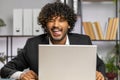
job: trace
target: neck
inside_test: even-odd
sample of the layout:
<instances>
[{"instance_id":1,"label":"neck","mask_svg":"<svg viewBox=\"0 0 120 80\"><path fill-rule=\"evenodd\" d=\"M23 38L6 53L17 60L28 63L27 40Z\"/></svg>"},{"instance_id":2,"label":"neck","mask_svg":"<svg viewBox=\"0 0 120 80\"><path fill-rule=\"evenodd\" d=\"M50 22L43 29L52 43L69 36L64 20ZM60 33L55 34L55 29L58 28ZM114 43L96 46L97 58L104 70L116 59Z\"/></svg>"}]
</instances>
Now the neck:
<instances>
[{"instance_id":1,"label":"neck","mask_svg":"<svg viewBox=\"0 0 120 80\"><path fill-rule=\"evenodd\" d=\"M64 45L66 42L67 36L65 36L65 38L61 40L51 40L52 44L60 45Z\"/></svg>"}]
</instances>

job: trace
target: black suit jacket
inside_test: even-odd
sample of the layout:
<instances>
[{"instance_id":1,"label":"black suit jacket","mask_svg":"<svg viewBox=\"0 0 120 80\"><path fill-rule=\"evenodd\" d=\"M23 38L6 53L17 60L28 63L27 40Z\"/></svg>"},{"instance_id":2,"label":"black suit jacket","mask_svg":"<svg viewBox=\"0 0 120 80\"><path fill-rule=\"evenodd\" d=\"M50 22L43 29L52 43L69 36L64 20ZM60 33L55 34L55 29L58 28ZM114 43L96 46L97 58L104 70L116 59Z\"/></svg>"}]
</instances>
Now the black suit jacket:
<instances>
[{"instance_id":1,"label":"black suit jacket","mask_svg":"<svg viewBox=\"0 0 120 80\"><path fill-rule=\"evenodd\" d=\"M1 70L1 77L6 78L6 77L10 77L14 72L18 71L22 71L27 68L31 69L32 70L36 73L38 74L38 44L49 44L49 40L47 34L45 34L32 38L28 39L24 48L21 52L21 53L18 54L17 57L16 57L6 64ZM90 45L92 44L90 39L89 37L85 35L74 34L70 33L72 34L68 34L68 37L71 45ZM105 67L103 61L99 59L101 58L97 57L97 70L101 72L102 72L103 75L105 75Z\"/></svg>"}]
</instances>

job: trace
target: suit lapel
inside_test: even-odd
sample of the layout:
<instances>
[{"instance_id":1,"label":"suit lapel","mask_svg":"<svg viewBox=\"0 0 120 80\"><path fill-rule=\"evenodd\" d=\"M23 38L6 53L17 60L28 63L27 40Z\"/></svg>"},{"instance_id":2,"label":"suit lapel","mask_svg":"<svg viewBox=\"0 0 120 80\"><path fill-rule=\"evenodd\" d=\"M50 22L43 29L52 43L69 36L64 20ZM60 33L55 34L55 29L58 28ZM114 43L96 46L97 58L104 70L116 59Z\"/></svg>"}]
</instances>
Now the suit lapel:
<instances>
[{"instance_id":1,"label":"suit lapel","mask_svg":"<svg viewBox=\"0 0 120 80\"><path fill-rule=\"evenodd\" d=\"M77 44L76 37L75 38L72 34L68 34L68 36L70 44Z\"/></svg>"},{"instance_id":2,"label":"suit lapel","mask_svg":"<svg viewBox=\"0 0 120 80\"><path fill-rule=\"evenodd\" d=\"M41 40L42 44L49 44L49 39L46 33L45 35L41 37L44 37L40 39L43 39Z\"/></svg>"}]
</instances>

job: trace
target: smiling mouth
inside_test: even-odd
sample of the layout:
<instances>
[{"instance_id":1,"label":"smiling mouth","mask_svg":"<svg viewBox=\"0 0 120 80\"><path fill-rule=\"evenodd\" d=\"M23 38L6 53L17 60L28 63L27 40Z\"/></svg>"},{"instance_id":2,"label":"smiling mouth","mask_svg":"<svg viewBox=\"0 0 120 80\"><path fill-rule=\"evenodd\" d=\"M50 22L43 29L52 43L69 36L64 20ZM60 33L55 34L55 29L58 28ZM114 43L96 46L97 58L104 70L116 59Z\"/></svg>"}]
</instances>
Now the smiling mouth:
<instances>
[{"instance_id":1,"label":"smiling mouth","mask_svg":"<svg viewBox=\"0 0 120 80\"><path fill-rule=\"evenodd\" d=\"M53 30L52 28L53 36L57 37L61 35L62 34L62 30L57 28L54 28Z\"/></svg>"}]
</instances>

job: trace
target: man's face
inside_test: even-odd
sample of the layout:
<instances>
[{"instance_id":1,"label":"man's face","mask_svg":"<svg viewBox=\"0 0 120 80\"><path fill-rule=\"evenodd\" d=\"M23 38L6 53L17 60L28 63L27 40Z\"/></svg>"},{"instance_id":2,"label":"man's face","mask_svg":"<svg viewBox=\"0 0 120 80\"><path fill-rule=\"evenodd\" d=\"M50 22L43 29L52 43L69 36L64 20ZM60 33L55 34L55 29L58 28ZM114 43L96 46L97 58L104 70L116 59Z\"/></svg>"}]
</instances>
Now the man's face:
<instances>
[{"instance_id":1,"label":"man's face","mask_svg":"<svg viewBox=\"0 0 120 80\"><path fill-rule=\"evenodd\" d=\"M61 41L66 39L66 35L68 30L70 27L67 21L66 19L65 21L65 19L58 16L57 17L53 17L52 19L47 22L47 32L48 32L51 39L51 40L56 41Z\"/></svg>"}]
</instances>

